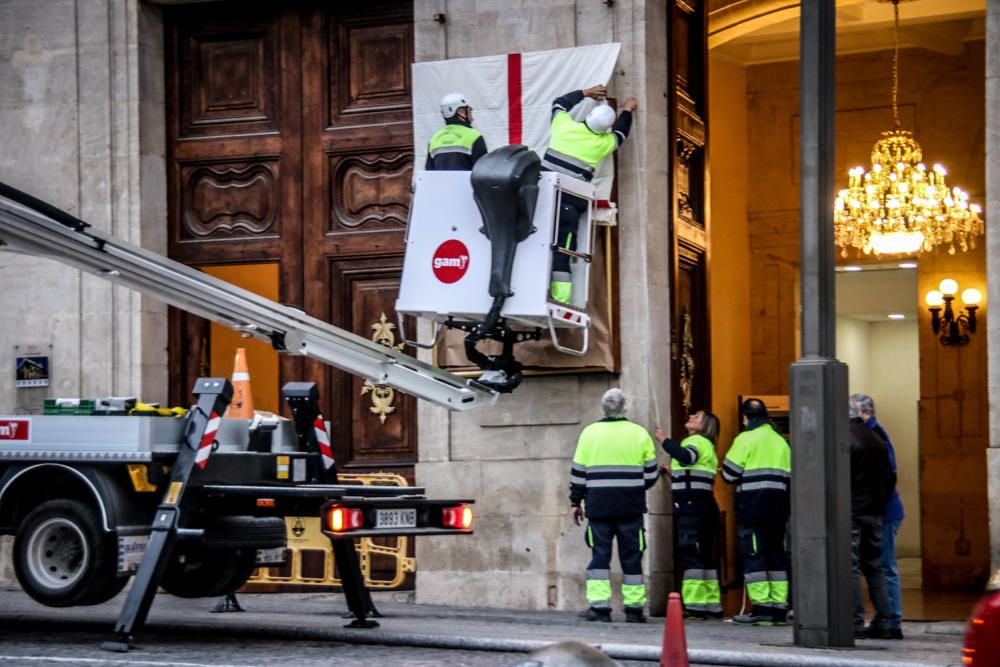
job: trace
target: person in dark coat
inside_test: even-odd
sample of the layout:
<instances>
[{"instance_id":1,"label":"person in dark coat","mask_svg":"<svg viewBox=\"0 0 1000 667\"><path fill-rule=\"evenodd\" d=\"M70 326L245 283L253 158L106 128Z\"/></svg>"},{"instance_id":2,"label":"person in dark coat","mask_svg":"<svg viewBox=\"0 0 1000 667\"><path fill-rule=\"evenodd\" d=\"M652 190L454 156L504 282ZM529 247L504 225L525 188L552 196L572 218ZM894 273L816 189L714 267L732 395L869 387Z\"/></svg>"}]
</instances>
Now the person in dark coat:
<instances>
[{"instance_id":1,"label":"person in dark coat","mask_svg":"<svg viewBox=\"0 0 1000 667\"><path fill-rule=\"evenodd\" d=\"M890 625L891 615L881 551L883 514L885 506L895 487L895 479L885 442L872 430L865 426L859 403L853 397L850 401L850 437L853 581L855 602L854 625L855 638L891 639ZM865 608L861 590L861 575L866 579L870 598L876 614L869 625L865 627Z\"/></svg>"}]
</instances>

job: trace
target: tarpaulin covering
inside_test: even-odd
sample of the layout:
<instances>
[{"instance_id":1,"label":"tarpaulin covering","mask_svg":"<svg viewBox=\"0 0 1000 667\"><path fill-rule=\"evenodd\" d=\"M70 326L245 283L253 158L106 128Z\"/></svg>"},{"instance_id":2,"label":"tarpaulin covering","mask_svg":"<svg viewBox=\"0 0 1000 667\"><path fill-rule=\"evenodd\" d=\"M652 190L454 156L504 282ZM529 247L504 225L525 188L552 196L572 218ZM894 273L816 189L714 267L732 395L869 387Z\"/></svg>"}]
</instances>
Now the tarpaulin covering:
<instances>
[{"instance_id":1,"label":"tarpaulin covering","mask_svg":"<svg viewBox=\"0 0 1000 667\"><path fill-rule=\"evenodd\" d=\"M439 102L444 95L455 92L463 94L473 109L473 126L482 133L489 151L507 144L525 144L542 156L548 144L552 102L562 94L600 84L606 85L611 77L620 49L620 43L611 43L563 49L417 63L413 65L413 109L415 169L422 170L425 162L429 140L442 125ZM612 158L607 158L595 175L598 199L609 200L612 185L613 165ZM588 98L571 111L573 117L580 121L596 103Z\"/></svg>"}]
</instances>

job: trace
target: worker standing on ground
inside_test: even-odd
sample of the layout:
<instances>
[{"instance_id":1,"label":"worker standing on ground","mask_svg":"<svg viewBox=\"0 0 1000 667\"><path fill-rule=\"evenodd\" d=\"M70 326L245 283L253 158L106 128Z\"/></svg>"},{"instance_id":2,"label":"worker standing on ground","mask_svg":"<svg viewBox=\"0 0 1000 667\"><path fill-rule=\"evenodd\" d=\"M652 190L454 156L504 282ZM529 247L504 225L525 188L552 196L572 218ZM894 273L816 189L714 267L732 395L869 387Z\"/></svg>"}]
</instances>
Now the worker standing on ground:
<instances>
[{"instance_id":1,"label":"worker standing on ground","mask_svg":"<svg viewBox=\"0 0 1000 667\"><path fill-rule=\"evenodd\" d=\"M622 113L616 117L615 111L606 103L600 103L590 111L583 122L576 122L568 112L586 97L599 101L606 97L606 86L596 85L589 88L568 93L553 101L550 141L542 162L542 169L566 174L590 182L599 164L622 144L628 135L632 124L632 114L637 105L633 97L624 102ZM576 233L580 215L587 210L587 201L564 192L561 199L557 237L557 248L565 248L572 251L576 249ZM553 254L551 285L551 296L554 301L568 303L573 295L570 268L570 256L557 250Z\"/></svg>"},{"instance_id":2,"label":"worker standing on ground","mask_svg":"<svg viewBox=\"0 0 1000 667\"><path fill-rule=\"evenodd\" d=\"M889 605L891 612L888 628L889 639L903 639L901 624L901 592L896 550L896 540L901 523L904 517L904 508L898 490L898 483L894 481L892 493L885 506L882 525L881 553ZM870 395L858 393L850 396L850 402L857 405L864 424L883 440L887 448L892 471L896 476L897 468L893 443L885 429L877 420L874 401Z\"/></svg>"},{"instance_id":3,"label":"worker standing on ground","mask_svg":"<svg viewBox=\"0 0 1000 667\"><path fill-rule=\"evenodd\" d=\"M685 426L689 435L679 443L667 437L665 432L657 425L654 435L672 459L671 467L661 466L662 471L671 473L673 508L677 524L678 546L683 568L682 595L685 615L690 618L720 618L722 614L721 595L715 558L715 546L719 523L719 510L714 495L714 484L718 463L715 447L719 430L719 419L709 411L696 411L689 416Z\"/></svg>"},{"instance_id":4,"label":"worker standing on ground","mask_svg":"<svg viewBox=\"0 0 1000 667\"><path fill-rule=\"evenodd\" d=\"M893 639L895 634L891 632L891 608L888 596L881 549L884 509L895 487L895 478L886 443L874 430L866 426L862 411L865 406L860 398L863 394L855 394L849 397L851 482L852 573L855 600L854 633L856 638ZM875 614L869 626L865 628L865 606L862 594L861 582L862 574L865 578L869 595Z\"/></svg>"},{"instance_id":5,"label":"worker standing on ground","mask_svg":"<svg viewBox=\"0 0 1000 667\"><path fill-rule=\"evenodd\" d=\"M442 98L440 106L441 113L446 124L432 136L428 146L428 154L424 168L429 171L470 171L478 159L487 153L486 143L480 132L472 127L473 117L473 109L461 93L451 93Z\"/></svg>"},{"instance_id":6,"label":"worker standing on ground","mask_svg":"<svg viewBox=\"0 0 1000 667\"><path fill-rule=\"evenodd\" d=\"M744 431L736 437L723 463L722 476L725 481L736 485L736 515L740 553L743 561L746 590L752 606L750 612L733 617L733 622L758 625L784 624L787 616L788 602L788 557L785 547L785 525L790 513L790 448L786 440L774 430L763 401L750 397L740 406Z\"/></svg>"},{"instance_id":7,"label":"worker standing on ground","mask_svg":"<svg viewBox=\"0 0 1000 667\"><path fill-rule=\"evenodd\" d=\"M586 592L589 608L579 615L585 620L610 622L611 618L610 564L613 542L617 538L619 558L623 572L622 593L627 623L645 623L646 590L642 570L642 554L645 548L644 515L646 510L645 491L657 482L658 467L653 440L645 429L625 418L625 397L619 388L613 388L604 393L601 401L604 418L586 427L580 435L573 459L570 480L570 498L574 523L580 525L582 518L587 517L586 541L593 554L587 571Z\"/></svg>"}]
</instances>

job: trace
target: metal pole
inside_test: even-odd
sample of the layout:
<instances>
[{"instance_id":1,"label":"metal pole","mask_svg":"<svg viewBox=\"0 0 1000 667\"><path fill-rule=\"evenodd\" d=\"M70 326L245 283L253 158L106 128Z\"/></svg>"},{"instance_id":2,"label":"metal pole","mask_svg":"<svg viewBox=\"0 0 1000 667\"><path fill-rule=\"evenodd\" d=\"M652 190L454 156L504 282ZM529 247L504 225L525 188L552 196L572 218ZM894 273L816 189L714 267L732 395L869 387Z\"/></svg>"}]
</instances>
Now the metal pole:
<instances>
[{"instance_id":1,"label":"metal pole","mask_svg":"<svg viewBox=\"0 0 1000 667\"><path fill-rule=\"evenodd\" d=\"M834 186L835 44L835 0L813 0L801 3L800 44L801 168L801 324L802 358L790 366L792 458L792 586L795 615L794 639L800 647L853 646L851 558L847 408L847 367L835 359L835 303L833 217Z\"/></svg>"}]
</instances>

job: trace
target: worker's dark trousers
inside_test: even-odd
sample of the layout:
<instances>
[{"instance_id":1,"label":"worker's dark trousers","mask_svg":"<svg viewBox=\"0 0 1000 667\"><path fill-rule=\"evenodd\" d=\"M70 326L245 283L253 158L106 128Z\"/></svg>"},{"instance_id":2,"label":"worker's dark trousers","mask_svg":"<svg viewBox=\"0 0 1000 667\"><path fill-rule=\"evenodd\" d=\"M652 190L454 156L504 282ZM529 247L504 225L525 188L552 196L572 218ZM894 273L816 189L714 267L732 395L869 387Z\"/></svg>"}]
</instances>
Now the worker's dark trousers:
<instances>
[{"instance_id":1,"label":"worker's dark trousers","mask_svg":"<svg viewBox=\"0 0 1000 667\"><path fill-rule=\"evenodd\" d=\"M890 627L891 609L889 605L881 551L882 516L852 516L852 569L855 603L854 624L855 630L865 630L865 607L862 595L861 582L862 574L866 580L869 594L875 614L871 622L872 627L886 629Z\"/></svg>"},{"instance_id":2,"label":"worker's dark trousers","mask_svg":"<svg viewBox=\"0 0 1000 667\"><path fill-rule=\"evenodd\" d=\"M714 503L699 513L677 515L678 551L681 557L683 571L682 594L685 611L692 615L707 616L722 615L721 594L715 558L715 546L717 539L719 516L718 508Z\"/></svg>"},{"instance_id":3,"label":"worker's dark trousers","mask_svg":"<svg viewBox=\"0 0 1000 667\"><path fill-rule=\"evenodd\" d=\"M788 592L788 557L785 545L785 528L786 518L779 519L741 523L738 532L739 546L743 564L746 589L752 604L752 615L771 617L783 621L787 614Z\"/></svg>"},{"instance_id":4,"label":"worker's dark trousers","mask_svg":"<svg viewBox=\"0 0 1000 667\"><path fill-rule=\"evenodd\" d=\"M557 246L576 251L577 245L578 228L580 216L587 210L588 202L578 197L564 192L561 197L557 235ZM552 274L561 273L570 274L570 256L554 250L553 257ZM554 279L569 281L569 277L554 277Z\"/></svg>"},{"instance_id":5,"label":"worker's dark trousers","mask_svg":"<svg viewBox=\"0 0 1000 667\"><path fill-rule=\"evenodd\" d=\"M592 550L592 557L587 572L587 599L591 607L599 611L610 611L611 588L610 583L610 566L613 544L613 540L617 539L619 560L623 571L622 596L626 607L642 608L647 600L642 570L642 554L645 548L645 541L643 515L616 519L590 519L587 531L587 542Z\"/></svg>"}]
</instances>

